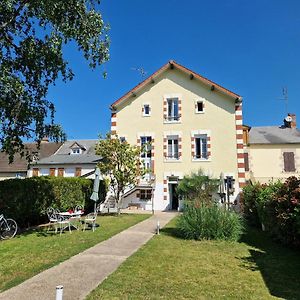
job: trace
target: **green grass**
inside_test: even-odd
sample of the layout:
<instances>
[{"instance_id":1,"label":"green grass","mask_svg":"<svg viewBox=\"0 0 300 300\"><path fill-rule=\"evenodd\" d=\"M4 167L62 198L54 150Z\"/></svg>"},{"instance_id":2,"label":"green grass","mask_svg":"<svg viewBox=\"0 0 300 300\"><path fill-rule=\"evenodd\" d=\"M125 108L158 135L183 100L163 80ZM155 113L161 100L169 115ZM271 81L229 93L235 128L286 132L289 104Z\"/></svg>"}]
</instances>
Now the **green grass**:
<instances>
[{"instance_id":1,"label":"green grass","mask_svg":"<svg viewBox=\"0 0 300 300\"><path fill-rule=\"evenodd\" d=\"M21 234L10 240L4 241L0 241L0 292L11 287L16 285L42 271L63 261L102 241L147 218L152 215L135 214L126 214L118 216L101 216L97 218L97 223L102 225L93 232L91 230L81 231L74 230L71 235L67 230L61 235L49 232L44 229L35 230Z\"/></svg>"},{"instance_id":2,"label":"green grass","mask_svg":"<svg viewBox=\"0 0 300 300\"><path fill-rule=\"evenodd\" d=\"M248 229L240 242L216 241L200 241L182 240L176 236L175 219L162 231L161 235L155 237L121 265L119 269L110 276L86 298L90 300L97 299L274 299L278 298L293 299L300 299L300 257L299 252L288 249L274 243L265 234L254 229Z\"/></svg>"}]
</instances>

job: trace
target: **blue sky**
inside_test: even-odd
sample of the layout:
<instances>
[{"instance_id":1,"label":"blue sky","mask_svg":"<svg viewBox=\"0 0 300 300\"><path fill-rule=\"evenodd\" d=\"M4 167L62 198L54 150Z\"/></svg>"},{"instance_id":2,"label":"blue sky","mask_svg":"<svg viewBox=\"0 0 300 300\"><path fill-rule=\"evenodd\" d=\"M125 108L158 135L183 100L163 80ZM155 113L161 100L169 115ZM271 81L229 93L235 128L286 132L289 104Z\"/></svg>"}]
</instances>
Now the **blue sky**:
<instances>
[{"instance_id":1,"label":"blue sky","mask_svg":"<svg viewBox=\"0 0 300 300\"><path fill-rule=\"evenodd\" d=\"M282 87L288 87L289 100L288 107L289 112L296 113L300 123L300 0L227 0L205 1L153 0L149 1L133 0L103 0L99 8L105 21L110 24L111 51L111 60L103 67L109 73L106 79L102 78L102 69L91 71L79 52L72 46L66 47L65 56L76 74L74 80L66 84L59 82L50 89L49 97L56 105L56 121L62 125L69 139L97 138L99 134L104 134L110 129L110 114L109 105L142 80L140 74L131 68L143 67L149 75L171 59L243 96L244 102L244 123L251 126L280 125L286 113L284 101L279 100L282 96Z\"/></svg>"}]
</instances>

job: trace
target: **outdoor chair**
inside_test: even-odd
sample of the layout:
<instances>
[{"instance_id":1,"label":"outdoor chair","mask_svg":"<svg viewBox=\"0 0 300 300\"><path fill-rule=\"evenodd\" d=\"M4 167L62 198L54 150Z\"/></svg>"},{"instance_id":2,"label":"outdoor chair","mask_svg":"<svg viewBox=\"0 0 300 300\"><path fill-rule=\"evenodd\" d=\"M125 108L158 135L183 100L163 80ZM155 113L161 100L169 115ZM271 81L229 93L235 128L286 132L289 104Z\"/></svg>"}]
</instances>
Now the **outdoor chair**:
<instances>
[{"instance_id":1,"label":"outdoor chair","mask_svg":"<svg viewBox=\"0 0 300 300\"><path fill-rule=\"evenodd\" d=\"M54 227L55 229L55 233L57 233L58 217L58 211L51 207L50 206L47 210L47 214L49 221L48 229L47 232L49 231L51 227Z\"/></svg>"},{"instance_id":2,"label":"outdoor chair","mask_svg":"<svg viewBox=\"0 0 300 300\"><path fill-rule=\"evenodd\" d=\"M83 206L79 205L77 205L74 210L75 212L82 211L83 211Z\"/></svg>"},{"instance_id":3,"label":"outdoor chair","mask_svg":"<svg viewBox=\"0 0 300 300\"><path fill-rule=\"evenodd\" d=\"M81 205L77 205L74 210L74 212L75 214L78 213L77 215L74 215L70 218L71 220L76 221L80 224L81 217L81 213L83 213L83 207ZM78 231L79 229L79 225L75 228L77 228Z\"/></svg>"},{"instance_id":4,"label":"outdoor chair","mask_svg":"<svg viewBox=\"0 0 300 300\"><path fill-rule=\"evenodd\" d=\"M71 225L70 218L65 216L59 215L58 214L57 220L58 218L57 224L59 225L60 231L60 235L62 234L62 230L63 232L67 227L69 230L70 234L72 233L71 229Z\"/></svg>"},{"instance_id":5,"label":"outdoor chair","mask_svg":"<svg viewBox=\"0 0 300 300\"><path fill-rule=\"evenodd\" d=\"M95 231L96 223L97 213L95 212L88 214L85 218L83 222L84 226L83 231L85 231L86 226L91 226L93 232Z\"/></svg>"}]
</instances>

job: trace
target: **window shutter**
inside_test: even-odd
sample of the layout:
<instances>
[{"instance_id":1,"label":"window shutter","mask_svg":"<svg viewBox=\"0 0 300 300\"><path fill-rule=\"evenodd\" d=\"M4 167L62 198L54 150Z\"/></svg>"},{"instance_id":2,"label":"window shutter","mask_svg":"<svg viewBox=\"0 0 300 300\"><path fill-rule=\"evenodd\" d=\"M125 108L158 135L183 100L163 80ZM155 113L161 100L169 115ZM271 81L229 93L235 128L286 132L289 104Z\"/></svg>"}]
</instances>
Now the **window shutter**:
<instances>
[{"instance_id":1,"label":"window shutter","mask_svg":"<svg viewBox=\"0 0 300 300\"><path fill-rule=\"evenodd\" d=\"M64 175L64 168L58 168L58 177L63 177Z\"/></svg>"},{"instance_id":2,"label":"window shutter","mask_svg":"<svg viewBox=\"0 0 300 300\"><path fill-rule=\"evenodd\" d=\"M55 176L55 168L50 168L50 174L48 175L52 176Z\"/></svg>"},{"instance_id":3,"label":"window shutter","mask_svg":"<svg viewBox=\"0 0 300 300\"><path fill-rule=\"evenodd\" d=\"M33 168L33 171L32 176L35 177L39 175L39 168Z\"/></svg>"},{"instance_id":4,"label":"window shutter","mask_svg":"<svg viewBox=\"0 0 300 300\"><path fill-rule=\"evenodd\" d=\"M244 153L244 159L245 171L249 171L249 157L248 153Z\"/></svg>"},{"instance_id":5,"label":"window shutter","mask_svg":"<svg viewBox=\"0 0 300 300\"><path fill-rule=\"evenodd\" d=\"M283 153L284 161L284 171L289 172L295 172L296 168L295 170L295 163L294 152L285 152Z\"/></svg>"},{"instance_id":6,"label":"window shutter","mask_svg":"<svg viewBox=\"0 0 300 300\"><path fill-rule=\"evenodd\" d=\"M79 166L77 169L76 167L75 175L76 177L80 177L81 175L81 169Z\"/></svg>"}]
</instances>

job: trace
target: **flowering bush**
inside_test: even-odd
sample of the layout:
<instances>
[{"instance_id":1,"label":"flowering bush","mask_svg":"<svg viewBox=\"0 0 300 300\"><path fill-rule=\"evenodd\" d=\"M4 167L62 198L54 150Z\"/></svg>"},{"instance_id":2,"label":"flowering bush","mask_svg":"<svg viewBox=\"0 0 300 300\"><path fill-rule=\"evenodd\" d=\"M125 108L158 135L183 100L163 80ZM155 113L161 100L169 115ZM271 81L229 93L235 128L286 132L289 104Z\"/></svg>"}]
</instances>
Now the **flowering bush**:
<instances>
[{"instance_id":1,"label":"flowering bush","mask_svg":"<svg viewBox=\"0 0 300 300\"><path fill-rule=\"evenodd\" d=\"M300 180L295 177L289 177L286 181L276 193L274 199L270 203L268 207L269 211L268 214L269 226L269 230L273 237L282 242L293 246L300 247Z\"/></svg>"},{"instance_id":2,"label":"flowering bush","mask_svg":"<svg viewBox=\"0 0 300 300\"><path fill-rule=\"evenodd\" d=\"M300 180L295 177L289 177L284 183L278 182L266 184L262 185L258 183L253 185L247 185L243 190L241 199L244 215L249 224L254 225L258 225L263 224L263 227L277 240L285 244L300 247Z\"/></svg>"}]
</instances>

